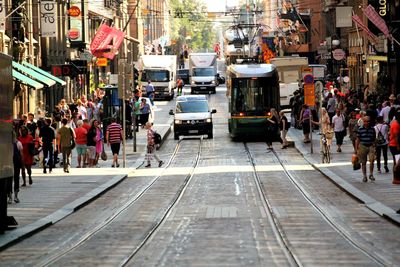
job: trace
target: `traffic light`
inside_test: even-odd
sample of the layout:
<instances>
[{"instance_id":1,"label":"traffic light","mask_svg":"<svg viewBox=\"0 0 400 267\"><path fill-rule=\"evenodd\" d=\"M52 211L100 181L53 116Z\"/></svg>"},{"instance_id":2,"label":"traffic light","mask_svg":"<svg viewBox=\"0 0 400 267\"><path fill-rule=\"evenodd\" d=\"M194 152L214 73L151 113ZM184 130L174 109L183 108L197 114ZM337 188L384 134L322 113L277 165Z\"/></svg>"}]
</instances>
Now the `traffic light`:
<instances>
[{"instance_id":1,"label":"traffic light","mask_svg":"<svg viewBox=\"0 0 400 267\"><path fill-rule=\"evenodd\" d=\"M133 64L133 91L135 90L138 85L139 73L138 68L137 70Z\"/></svg>"}]
</instances>

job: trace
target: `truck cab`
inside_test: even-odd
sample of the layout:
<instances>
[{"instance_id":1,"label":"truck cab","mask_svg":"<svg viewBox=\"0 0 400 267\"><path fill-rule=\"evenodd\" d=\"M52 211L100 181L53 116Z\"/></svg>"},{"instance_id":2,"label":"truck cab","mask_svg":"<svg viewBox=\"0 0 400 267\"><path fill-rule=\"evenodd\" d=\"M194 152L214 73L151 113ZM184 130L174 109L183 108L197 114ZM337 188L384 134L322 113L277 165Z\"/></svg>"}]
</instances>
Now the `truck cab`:
<instances>
[{"instance_id":1,"label":"truck cab","mask_svg":"<svg viewBox=\"0 0 400 267\"><path fill-rule=\"evenodd\" d=\"M142 86L142 95L146 96L146 89L147 81L150 79L154 87L155 92L154 97L156 99L167 99L171 100L174 96L174 89L176 88L177 70L176 56L170 55L143 55L140 59L141 78Z\"/></svg>"},{"instance_id":2,"label":"truck cab","mask_svg":"<svg viewBox=\"0 0 400 267\"><path fill-rule=\"evenodd\" d=\"M217 53L190 53L189 56L189 68L190 78L191 94L200 93L216 93L216 86L218 86L217 73Z\"/></svg>"}]
</instances>

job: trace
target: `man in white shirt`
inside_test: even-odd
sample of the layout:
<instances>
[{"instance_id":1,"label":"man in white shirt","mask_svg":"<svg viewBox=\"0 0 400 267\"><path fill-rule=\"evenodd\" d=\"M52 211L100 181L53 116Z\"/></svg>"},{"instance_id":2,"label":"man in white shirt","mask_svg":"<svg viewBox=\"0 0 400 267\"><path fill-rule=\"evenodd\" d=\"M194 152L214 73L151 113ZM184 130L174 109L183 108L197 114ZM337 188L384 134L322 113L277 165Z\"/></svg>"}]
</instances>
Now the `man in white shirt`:
<instances>
[{"instance_id":1,"label":"man in white shirt","mask_svg":"<svg viewBox=\"0 0 400 267\"><path fill-rule=\"evenodd\" d=\"M387 100L384 104L384 106L381 111L379 115L383 117L383 121L388 124L389 122L389 113L391 108L390 106L390 102L388 101Z\"/></svg>"},{"instance_id":2,"label":"man in white shirt","mask_svg":"<svg viewBox=\"0 0 400 267\"><path fill-rule=\"evenodd\" d=\"M345 118L343 114L341 114L339 109L336 109L336 115L333 116L332 121L333 127L335 134L336 142L338 149L337 147L337 152L342 152L341 149L341 145L343 144L343 140L346 134L346 130L344 126L345 120Z\"/></svg>"}]
</instances>

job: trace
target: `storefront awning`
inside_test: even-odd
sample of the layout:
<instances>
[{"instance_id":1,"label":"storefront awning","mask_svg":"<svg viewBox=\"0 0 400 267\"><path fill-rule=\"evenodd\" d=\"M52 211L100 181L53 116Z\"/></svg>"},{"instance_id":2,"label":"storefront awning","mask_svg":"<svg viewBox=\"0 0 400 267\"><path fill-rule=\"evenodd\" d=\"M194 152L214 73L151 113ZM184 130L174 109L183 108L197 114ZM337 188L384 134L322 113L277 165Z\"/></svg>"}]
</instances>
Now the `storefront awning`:
<instances>
[{"instance_id":1,"label":"storefront awning","mask_svg":"<svg viewBox=\"0 0 400 267\"><path fill-rule=\"evenodd\" d=\"M42 83L48 86L49 87L54 86L56 82L53 80L37 72L30 68L28 68L14 61L12 63L13 68L16 69L24 74L29 76L33 79Z\"/></svg>"},{"instance_id":2,"label":"storefront awning","mask_svg":"<svg viewBox=\"0 0 400 267\"><path fill-rule=\"evenodd\" d=\"M22 83L29 86L33 87L35 89L40 89L44 87L43 84L37 82L19 72L14 69L13 68L12 73L13 77L18 80Z\"/></svg>"},{"instance_id":3,"label":"storefront awning","mask_svg":"<svg viewBox=\"0 0 400 267\"><path fill-rule=\"evenodd\" d=\"M23 65L34 70L35 71L55 81L59 83L63 86L67 85L66 84L66 82L51 74L29 63L24 61L22 64Z\"/></svg>"}]
</instances>

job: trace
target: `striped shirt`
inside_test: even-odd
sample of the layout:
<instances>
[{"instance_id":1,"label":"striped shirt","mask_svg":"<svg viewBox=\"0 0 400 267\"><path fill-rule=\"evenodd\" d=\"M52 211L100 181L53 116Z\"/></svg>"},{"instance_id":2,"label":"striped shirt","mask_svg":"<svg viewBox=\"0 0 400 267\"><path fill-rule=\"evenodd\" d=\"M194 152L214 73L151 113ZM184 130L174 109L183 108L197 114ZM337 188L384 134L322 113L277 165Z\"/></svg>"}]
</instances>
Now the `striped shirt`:
<instances>
[{"instance_id":1,"label":"striped shirt","mask_svg":"<svg viewBox=\"0 0 400 267\"><path fill-rule=\"evenodd\" d=\"M374 144L376 136L375 129L371 127L366 128L363 126L358 129L357 137L359 138L361 144L367 146Z\"/></svg>"},{"instance_id":2,"label":"striped shirt","mask_svg":"<svg viewBox=\"0 0 400 267\"><path fill-rule=\"evenodd\" d=\"M111 123L107 128L108 133L109 131L108 142L111 144L117 143L121 143L122 138L121 133L122 129L121 125L118 124L114 122L115 123Z\"/></svg>"}]
</instances>

